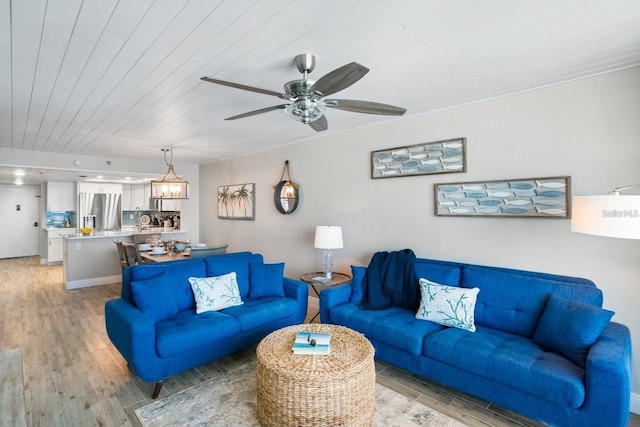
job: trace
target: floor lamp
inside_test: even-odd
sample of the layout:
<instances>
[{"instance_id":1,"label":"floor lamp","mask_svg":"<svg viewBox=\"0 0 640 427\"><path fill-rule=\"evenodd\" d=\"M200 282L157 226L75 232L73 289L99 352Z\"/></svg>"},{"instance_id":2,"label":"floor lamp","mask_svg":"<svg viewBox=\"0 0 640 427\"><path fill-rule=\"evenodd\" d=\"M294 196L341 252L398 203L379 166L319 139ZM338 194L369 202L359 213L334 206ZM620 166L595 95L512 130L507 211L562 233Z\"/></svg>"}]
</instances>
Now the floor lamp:
<instances>
[{"instance_id":1,"label":"floor lamp","mask_svg":"<svg viewBox=\"0 0 640 427\"><path fill-rule=\"evenodd\" d=\"M640 183L615 189L607 195L585 196L573 196L572 201L572 208L571 231L588 234L610 237L632 239L640 239L640 195L621 195L623 191L634 188L640 188Z\"/></svg>"}]
</instances>

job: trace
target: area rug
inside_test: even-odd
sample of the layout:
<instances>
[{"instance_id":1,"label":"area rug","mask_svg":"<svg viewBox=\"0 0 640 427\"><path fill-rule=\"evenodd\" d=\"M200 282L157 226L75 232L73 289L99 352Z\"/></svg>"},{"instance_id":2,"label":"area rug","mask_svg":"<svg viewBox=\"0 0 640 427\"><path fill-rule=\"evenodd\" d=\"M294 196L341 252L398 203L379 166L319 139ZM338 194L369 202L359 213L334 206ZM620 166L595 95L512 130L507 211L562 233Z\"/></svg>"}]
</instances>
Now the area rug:
<instances>
[{"instance_id":1,"label":"area rug","mask_svg":"<svg viewBox=\"0 0 640 427\"><path fill-rule=\"evenodd\" d=\"M250 363L238 369L211 379L140 408L134 411L144 427L195 426L241 426L256 427L260 425L257 419L255 363ZM464 425L440 413L379 384L376 384L376 409L373 426L412 426L457 427Z\"/></svg>"},{"instance_id":2,"label":"area rug","mask_svg":"<svg viewBox=\"0 0 640 427\"><path fill-rule=\"evenodd\" d=\"M12 426L19 427L26 426L26 413L24 397L24 390L23 375L21 353L21 349L14 349L0 352L0 412L1 416L0 425L5 426Z\"/></svg>"}]
</instances>

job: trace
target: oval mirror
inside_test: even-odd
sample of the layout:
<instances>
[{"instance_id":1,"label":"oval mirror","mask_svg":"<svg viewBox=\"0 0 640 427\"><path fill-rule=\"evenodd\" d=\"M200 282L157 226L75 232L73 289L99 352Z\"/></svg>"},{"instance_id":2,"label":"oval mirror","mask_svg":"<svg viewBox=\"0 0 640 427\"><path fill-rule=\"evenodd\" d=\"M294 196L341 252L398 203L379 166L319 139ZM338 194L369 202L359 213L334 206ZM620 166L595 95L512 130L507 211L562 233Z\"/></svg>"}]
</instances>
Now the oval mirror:
<instances>
[{"instance_id":1,"label":"oval mirror","mask_svg":"<svg viewBox=\"0 0 640 427\"><path fill-rule=\"evenodd\" d=\"M274 197L274 203L278 211L283 214L289 214L294 212L297 208L299 200L299 191L297 186L289 181L285 181L283 180L275 186Z\"/></svg>"}]
</instances>

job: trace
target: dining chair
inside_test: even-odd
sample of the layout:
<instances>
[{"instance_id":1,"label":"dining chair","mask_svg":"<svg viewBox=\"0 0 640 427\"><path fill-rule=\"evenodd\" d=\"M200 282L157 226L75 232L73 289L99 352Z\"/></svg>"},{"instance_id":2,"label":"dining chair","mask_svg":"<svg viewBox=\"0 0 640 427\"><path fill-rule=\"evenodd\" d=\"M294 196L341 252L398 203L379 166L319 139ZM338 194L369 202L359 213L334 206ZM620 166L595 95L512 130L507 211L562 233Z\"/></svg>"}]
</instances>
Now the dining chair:
<instances>
[{"instance_id":1,"label":"dining chair","mask_svg":"<svg viewBox=\"0 0 640 427\"><path fill-rule=\"evenodd\" d=\"M203 257L217 255L226 254L227 243L223 245L214 246L200 247L192 247L190 250L190 257Z\"/></svg>"},{"instance_id":2,"label":"dining chair","mask_svg":"<svg viewBox=\"0 0 640 427\"><path fill-rule=\"evenodd\" d=\"M123 243L127 261L129 266L139 265L143 263L137 244L131 243Z\"/></svg>"},{"instance_id":3,"label":"dining chair","mask_svg":"<svg viewBox=\"0 0 640 427\"><path fill-rule=\"evenodd\" d=\"M124 246L122 241L115 239L114 240L114 244L115 243L117 248L119 260L121 266L122 272L129 265L127 257Z\"/></svg>"}]
</instances>

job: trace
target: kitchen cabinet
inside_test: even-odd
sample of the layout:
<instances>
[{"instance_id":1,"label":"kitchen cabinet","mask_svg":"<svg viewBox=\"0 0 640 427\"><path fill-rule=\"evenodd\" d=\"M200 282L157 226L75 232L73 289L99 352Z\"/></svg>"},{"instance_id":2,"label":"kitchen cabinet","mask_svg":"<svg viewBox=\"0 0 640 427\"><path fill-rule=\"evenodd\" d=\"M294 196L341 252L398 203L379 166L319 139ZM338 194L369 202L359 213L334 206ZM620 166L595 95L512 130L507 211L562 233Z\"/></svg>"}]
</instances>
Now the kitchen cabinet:
<instances>
[{"instance_id":1,"label":"kitchen cabinet","mask_svg":"<svg viewBox=\"0 0 640 427\"><path fill-rule=\"evenodd\" d=\"M145 184L143 185L134 185L132 189L132 200L134 207L139 207L143 210L150 210L149 203L149 198L151 193L151 189L150 184Z\"/></svg>"},{"instance_id":2,"label":"kitchen cabinet","mask_svg":"<svg viewBox=\"0 0 640 427\"><path fill-rule=\"evenodd\" d=\"M84 182L80 182L78 185L79 193L109 193L122 194L123 190L123 185L114 183L104 183Z\"/></svg>"},{"instance_id":3,"label":"kitchen cabinet","mask_svg":"<svg viewBox=\"0 0 640 427\"><path fill-rule=\"evenodd\" d=\"M149 184L132 184L128 185L123 185L121 202L122 210L129 210L134 211L137 207L144 211L149 210L149 197L151 189Z\"/></svg>"},{"instance_id":4,"label":"kitchen cabinet","mask_svg":"<svg viewBox=\"0 0 640 427\"><path fill-rule=\"evenodd\" d=\"M70 232L69 230L50 230L47 232L48 238L47 263L50 265L60 263L63 261L63 240L62 236Z\"/></svg>"},{"instance_id":5,"label":"kitchen cabinet","mask_svg":"<svg viewBox=\"0 0 640 427\"><path fill-rule=\"evenodd\" d=\"M49 238L49 245L47 262L50 264L55 263L62 262L63 258L63 240L60 236L59 238Z\"/></svg>"},{"instance_id":6,"label":"kitchen cabinet","mask_svg":"<svg viewBox=\"0 0 640 427\"><path fill-rule=\"evenodd\" d=\"M76 211L76 182L47 182L46 186L47 210L56 212L67 211Z\"/></svg>"},{"instance_id":7,"label":"kitchen cabinet","mask_svg":"<svg viewBox=\"0 0 640 427\"><path fill-rule=\"evenodd\" d=\"M136 207L132 205L131 192L132 194L132 185L123 185L122 191L121 204L121 208L123 211L128 210L134 210L135 208Z\"/></svg>"}]
</instances>

